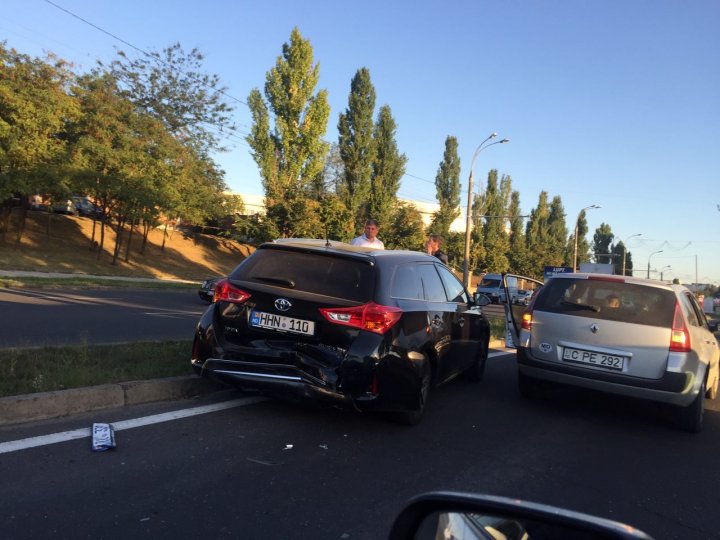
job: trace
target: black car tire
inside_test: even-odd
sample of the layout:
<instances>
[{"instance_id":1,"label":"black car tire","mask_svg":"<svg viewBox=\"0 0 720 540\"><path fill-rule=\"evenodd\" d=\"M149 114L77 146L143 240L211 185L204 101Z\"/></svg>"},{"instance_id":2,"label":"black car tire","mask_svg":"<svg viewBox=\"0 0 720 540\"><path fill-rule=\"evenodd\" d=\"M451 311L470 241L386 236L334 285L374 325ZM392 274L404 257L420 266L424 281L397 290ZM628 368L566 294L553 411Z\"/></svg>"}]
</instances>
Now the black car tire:
<instances>
[{"instance_id":1,"label":"black car tire","mask_svg":"<svg viewBox=\"0 0 720 540\"><path fill-rule=\"evenodd\" d=\"M412 426L418 424L423 417L432 381L432 372L429 364L426 360L423 365L423 370L419 397L420 404L418 408L413 410L394 413L392 418L399 423Z\"/></svg>"},{"instance_id":2,"label":"black car tire","mask_svg":"<svg viewBox=\"0 0 720 540\"><path fill-rule=\"evenodd\" d=\"M688 432L697 433L701 431L703 426L704 406L704 402L706 390L706 380L704 380L701 388L697 396L689 406L683 407L678 407L676 410L677 425L681 429Z\"/></svg>"},{"instance_id":3,"label":"black car tire","mask_svg":"<svg viewBox=\"0 0 720 540\"><path fill-rule=\"evenodd\" d=\"M532 399L541 397L542 391L542 382L537 379L528 376L519 371L518 372L518 388L521 395L525 398Z\"/></svg>"},{"instance_id":4,"label":"black car tire","mask_svg":"<svg viewBox=\"0 0 720 540\"><path fill-rule=\"evenodd\" d=\"M489 344L489 340L481 342L475 360L465 373L468 379L473 382L478 382L482 381L488 357Z\"/></svg>"}]
</instances>

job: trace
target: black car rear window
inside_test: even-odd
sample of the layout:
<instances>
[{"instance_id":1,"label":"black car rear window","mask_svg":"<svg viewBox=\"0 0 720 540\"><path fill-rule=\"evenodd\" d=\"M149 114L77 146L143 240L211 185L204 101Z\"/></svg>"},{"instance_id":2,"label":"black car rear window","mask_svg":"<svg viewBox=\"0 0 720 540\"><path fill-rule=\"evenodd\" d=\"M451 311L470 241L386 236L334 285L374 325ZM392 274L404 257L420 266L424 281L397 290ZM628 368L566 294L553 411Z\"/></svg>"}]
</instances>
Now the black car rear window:
<instances>
[{"instance_id":1,"label":"black car rear window","mask_svg":"<svg viewBox=\"0 0 720 540\"><path fill-rule=\"evenodd\" d=\"M549 279L538 295L534 305L534 310L605 320L609 320L663 327L671 327L675 304L675 294L671 291L654 287L611 280L587 279L563 279Z\"/></svg>"},{"instance_id":2,"label":"black car rear window","mask_svg":"<svg viewBox=\"0 0 720 540\"><path fill-rule=\"evenodd\" d=\"M369 263L320 253L300 252L270 249L259 249L235 269L230 275L230 279L261 283L307 292L326 295L361 302L371 301L374 287L374 268Z\"/></svg>"}]
</instances>

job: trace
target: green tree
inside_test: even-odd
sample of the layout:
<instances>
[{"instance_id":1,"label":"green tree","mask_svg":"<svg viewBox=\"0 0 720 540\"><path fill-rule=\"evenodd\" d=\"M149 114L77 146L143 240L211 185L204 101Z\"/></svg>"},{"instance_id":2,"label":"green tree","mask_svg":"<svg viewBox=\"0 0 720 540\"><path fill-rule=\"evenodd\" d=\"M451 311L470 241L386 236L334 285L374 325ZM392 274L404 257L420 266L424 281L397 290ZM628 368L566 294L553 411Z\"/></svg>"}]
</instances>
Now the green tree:
<instances>
[{"instance_id":1,"label":"green tree","mask_svg":"<svg viewBox=\"0 0 720 540\"><path fill-rule=\"evenodd\" d=\"M484 237L484 244L485 256L482 269L487 272L504 272L508 270L509 266L508 254L510 246L509 237L506 231L506 225L508 221L508 214L509 198L511 190L511 180L509 176L503 175L498 184L498 171L494 169L488 172L487 188L485 192L486 206Z\"/></svg>"},{"instance_id":2,"label":"green tree","mask_svg":"<svg viewBox=\"0 0 720 540\"><path fill-rule=\"evenodd\" d=\"M120 58L111 62L108 67L110 72L119 82L124 95L134 103L137 107L163 122L170 132L181 140L192 145L200 155L207 156L213 151L222 150L220 134L234 130L231 118L233 108L228 101L225 87L221 85L219 76L205 73L203 66L204 56L196 47L187 53L178 42L158 52L150 52L139 58L131 59L121 50L118 54Z\"/></svg>"},{"instance_id":3,"label":"green tree","mask_svg":"<svg viewBox=\"0 0 720 540\"><path fill-rule=\"evenodd\" d=\"M309 189L322 171L329 145L323 141L329 115L329 107L325 89L314 94L319 76L319 66L313 63L313 53L311 43L302 37L298 29L294 28L290 37L290 42L283 45L283 52L266 76L265 93L267 104L257 88L251 91L248 100L253 119L250 135L246 137L253 157L258 166L264 189L267 218L274 223L275 230L282 236L294 236L305 232L313 236L322 235L322 228L315 209L308 198ZM274 129L270 129L270 111L274 119ZM307 230L313 224L318 230Z\"/></svg>"},{"instance_id":4,"label":"green tree","mask_svg":"<svg viewBox=\"0 0 720 540\"><path fill-rule=\"evenodd\" d=\"M481 263L485 258L485 250L484 246L485 230L483 219L485 213L486 203L485 198L476 193L473 197L473 202L471 208L471 227L469 256L468 267L471 274L480 271L486 271L480 267Z\"/></svg>"},{"instance_id":5,"label":"green tree","mask_svg":"<svg viewBox=\"0 0 720 540\"><path fill-rule=\"evenodd\" d=\"M611 245L614 238L610 225L603 222L596 230L593 237L592 249L596 263L608 263L612 262L611 251Z\"/></svg>"},{"instance_id":6,"label":"green tree","mask_svg":"<svg viewBox=\"0 0 720 540\"><path fill-rule=\"evenodd\" d=\"M16 242L18 246L23 232L29 196L36 193L65 193L69 191L69 179L63 166L66 150L66 127L77 115L77 103L67 94L67 87L74 78L67 63L52 56L44 60L19 53L14 49L8 49L5 42L0 42L0 205L0 239L4 240L10 222L11 210L8 199L15 194L21 194L22 207Z\"/></svg>"},{"instance_id":7,"label":"green tree","mask_svg":"<svg viewBox=\"0 0 720 540\"><path fill-rule=\"evenodd\" d=\"M351 81L351 89L348 100L348 106L345 112L340 114L338 125L340 154L344 164L344 176L339 193L354 217L356 229L369 216L367 204L370 196L372 170L376 152L373 136L373 119L375 104L375 90L371 82L369 70L363 67L357 71Z\"/></svg>"},{"instance_id":8,"label":"green tree","mask_svg":"<svg viewBox=\"0 0 720 540\"><path fill-rule=\"evenodd\" d=\"M612 257L611 259L614 266L614 274L619 275L623 275L623 256L625 255L626 265L626 275L633 275L632 274L632 258L630 253L625 254L626 249L625 245L622 241L618 241L617 244L612 245L611 250ZM628 267L627 263L629 259L630 263L630 268L629 266L630 273L628 274Z\"/></svg>"},{"instance_id":9,"label":"green tree","mask_svg":"<svg viewBox=\"0 0 720 540\"><path fill-rule=\"evenodd\" d=\"M578 234L577 253L577 264L590 261L590 253L589 255L590 246L587 240L588 228L585 210L582 210L578 216L577 227ZM570 267L574 266L575 246L575 232L574 229L572 233L568 238L565 253L565 264Z\"/></svg>"},{"instance_id":10,"label":"green tree","mask_svg":"<svg viewBox=\"0 0 720 540\"><path fill-rule=\"evenodd\" d=\"M116 244L113 250L113 263L118 258L124 225L130 220L131 224L143 206L154 206L156 202L157 177L149 170L153 164L153 145L161 144L160 139L165 132L164 127L146 115L139 114L132 103L120 94L115 78L110 73L94 73L80 78L73 91L81 107L82 115L70 130L73 143L72 161L77 184L83 191L92 193L106 215L115 218L117 226ZM99 260L103 249L107 220L102 219L97 256Z\"/></svg>"},{"instance_id":11,"label":"green tree","mask_svg":"<svg viewBox=\"0 0 720 540\"><path fill-rule=\"evenodd\" d=\"M547 248L549 232L548 231L548 222L550 213L550 209L548 203L548 193L542 190L538 198L538 204L531 212L526 227L526 241L530 273L530 277L539 277L543 275L545 265L548 258Z\"/></svg>"},{"instance_id":12,"label":"green tree","mask_svg":"<svg viewBox=\"0 0 720 540\"><path fill-rule=\"evenodd\" d=\"M369 206L367 215L376 219L381 223L389 222L394 208L397 203L397 195L400 185L401 179L405 173L406 156L399 152L396 141L396 124L392 116L390 107L384 104L379 111L378 118L373 130L373 145L375 149L375 159L373 160L370 187Z\"/></svg>"},{"instance_id":13,"label":"green tree","mask_svg":"<svg viewBox=\"0 0 720 540\"><path fill-rule=\"evenodd\" d=\"M433 233L447 236L453 222L460 214L460 159L458 155L458 143L456 137L450 136L446 137L443 159L440 163L435 180L435 184L439 210L434 214L431 228Z\"/></svg>"},{"instance_id":14,"label":"green tree","mask_svg":"<svg viewBox=\"0 0 720 540\"><path fill-rule=\"evenodd\" d=\"M520 195L518 191L512 191L510 203L508 210L510 222L509 251L508 256L510 267L510 271L518 274L525 275L529 274L530 272L524 229L524 225L520 207Z\"/></svg>"},{"instance_id":15,"label":"green tree","mask_svg":"<svg viewBox=\"0 0 720 540\"><path fill-rule=\"evenodd\" d=\"M421 250L425 239L424 225L421 214L417 208L412 204L400 202L396 208L389 226L379 225L382 227L379 235L383 241L387 249L396 249Z\"/></svg>"},{"instance_id":16,"label":"green tree","mask_svg":"<svg viewBox=\"0 0 720 540\"><path fill-rule=\"evenodd\" d=\"M565 220L565 214L560 196L554 196L550 204L550 209L548 219L548 240L545 264L555 266L561 266L565 260L565 249L567 241L567 235L568 233Z\"/></svg>"},{"instance_id":17,"label":"green tree","mask_svg":"<svg viewBox=\"0 0 720 540\"><path fill-rule=\"evenodd\" d=\"M339 197L333 193L327 193L320 199L320 218L323 228L323 237L328 239L348 242L353 238L355 231L352 225L352 217L350 212Z\"/></svg>"}]
</instances>

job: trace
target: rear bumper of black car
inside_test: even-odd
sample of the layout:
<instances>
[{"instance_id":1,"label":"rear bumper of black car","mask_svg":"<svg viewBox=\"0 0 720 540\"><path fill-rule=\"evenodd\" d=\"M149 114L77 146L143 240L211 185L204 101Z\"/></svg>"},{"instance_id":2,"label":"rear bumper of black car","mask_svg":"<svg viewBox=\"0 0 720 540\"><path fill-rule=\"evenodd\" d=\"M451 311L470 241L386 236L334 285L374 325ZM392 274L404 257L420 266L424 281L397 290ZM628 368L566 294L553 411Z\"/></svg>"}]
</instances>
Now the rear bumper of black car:
<instances>
[{"instance_id":1,"label":"rear bumper of black car","mask_svg":"<svg viewBox=\"0 0 720 540\"><path fill-rule=\"evenodd\" d=\"M242 389L259 391L275 397L313 401L328 405L345 407L361 411L404 411L416 409L419 405L418 400L422 371L420 362L393 353L383 358L374 358L370 355L359 357L349 354L336 358L336 362L320 362L318 358L296 351L281 351L262 348L243 347L233 351L232 355L225 353L226 358L219 358L213 355L203 360L193 358L192 365L196 374Z\"/></svg>"},{"instance_id":2,"label":"rear bumper of black car","mask_svg":"<svg viewBox=\"0 0 720 540\"><path fill-rule=\"evenodd\" d=\"M353 398L339 392L330 384L309 374L304 370L292 365L267 363L261 364L236 360L230 360L214 358L209 358L202 364L193 362L193 367L196 373L214 380L240 388L256 390L272 395L317 401L332 405L340 405L348 407L354 407Z\"/></svg>"}]
</instances>

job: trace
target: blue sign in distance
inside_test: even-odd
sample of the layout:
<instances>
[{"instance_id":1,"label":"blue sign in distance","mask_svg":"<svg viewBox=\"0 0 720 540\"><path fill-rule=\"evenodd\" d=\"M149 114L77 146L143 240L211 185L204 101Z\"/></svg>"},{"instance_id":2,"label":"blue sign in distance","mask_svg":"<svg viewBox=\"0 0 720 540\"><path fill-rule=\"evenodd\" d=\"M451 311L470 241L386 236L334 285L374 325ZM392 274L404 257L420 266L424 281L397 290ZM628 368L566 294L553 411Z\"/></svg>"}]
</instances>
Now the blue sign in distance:
<instances>
[{"instance_id":1,"label":"blue sign in distance","mask_svg":"<svg viewBox=\"0 0 720 540\"><path fill-rule=\"evenodd\" d=\"M573 273L573 267L559 266L544 266L544 279L546 280L554 275L564 273Z\"/></svg>"}]
</instances>

